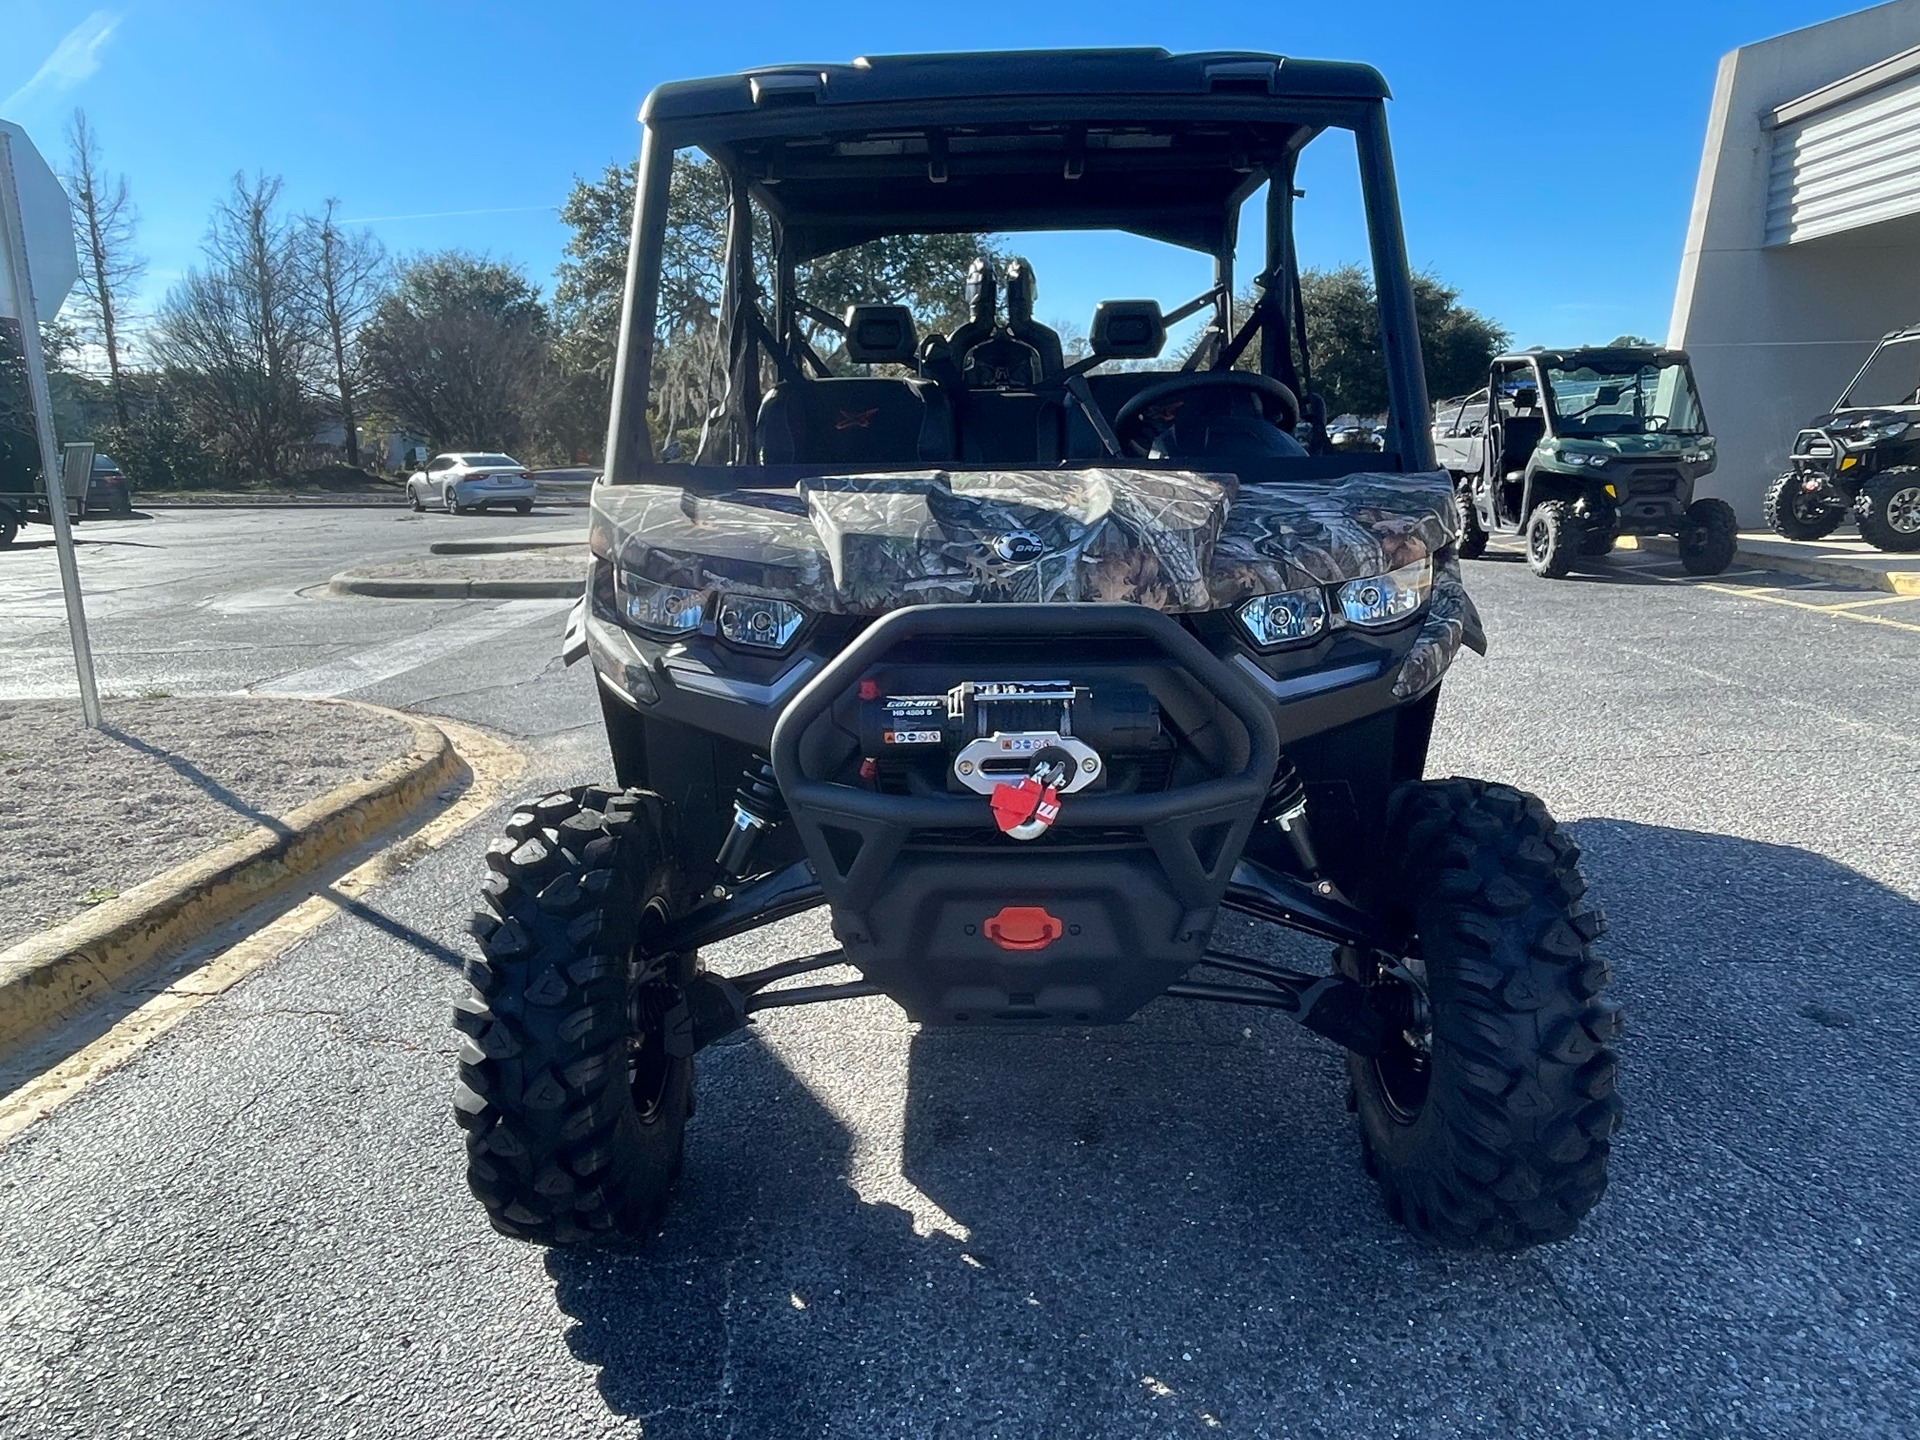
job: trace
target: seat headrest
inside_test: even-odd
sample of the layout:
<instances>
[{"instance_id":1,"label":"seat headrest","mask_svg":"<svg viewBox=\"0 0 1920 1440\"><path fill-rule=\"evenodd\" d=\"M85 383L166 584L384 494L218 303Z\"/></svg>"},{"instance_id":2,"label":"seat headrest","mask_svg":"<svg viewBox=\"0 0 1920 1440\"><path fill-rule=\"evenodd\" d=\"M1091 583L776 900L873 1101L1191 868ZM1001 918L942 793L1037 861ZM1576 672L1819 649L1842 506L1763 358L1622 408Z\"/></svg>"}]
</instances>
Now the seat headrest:
<instances>
[{"instance_id":1,"label":"seat headrest","mask_svg":"<svg viewBox=\"0 0 1920 1440\"><path fill-rule=\"evenodd\" d=\"M844 316L846 328L845 347L849 359L857 364L894 363L911 365L915 362L917 338L911 311L905 306L889 304L865 304L850 306Z\"/></svg>"},{"instance_id":2,"label":"seat headrest","mask_svg":"<svg viewBox=\"0 0 1920 1440\"><path fill-rule=\"evenodd\" d=\"M970 263L965 280L965 295L972 320L991 328L994 322L997 302L997 278L989 260L981 255Z\"/></svg>"},{"instance_id":3,"label":"seat headrest","mask_svg":"<svg viewBox=\"0 0 1920 1440\"><path fill-rule=\"evenodd\" d=\"M1089 337L1091 352L1104 358L1150 358L1158 355L1164 346L1166 335L1165 323L1157 300L1113 300L1100 302L1094 315Z\"/></svg>"},{"instance_id":4,"label":"seat headrest","mask_svg":"<svg viewBox=\"0 0 1920 1440\"><path fill-rule=\"evenodd\" d=\"M1009 323L1024 323L1031 320L1037 293L1037 282L1030 264L1023 258L1015 258L1008 264L1005 275L1005 304Z\"/></svg>"}]
</instances>

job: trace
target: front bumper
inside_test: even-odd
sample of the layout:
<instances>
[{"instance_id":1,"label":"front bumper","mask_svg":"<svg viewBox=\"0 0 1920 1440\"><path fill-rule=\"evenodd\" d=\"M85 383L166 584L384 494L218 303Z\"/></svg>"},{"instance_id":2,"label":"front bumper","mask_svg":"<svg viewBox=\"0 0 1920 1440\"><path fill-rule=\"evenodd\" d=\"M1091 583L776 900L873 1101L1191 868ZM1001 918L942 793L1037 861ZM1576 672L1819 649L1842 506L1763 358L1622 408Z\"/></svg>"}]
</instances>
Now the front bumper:
<instances>
[{"instance_id":1,"label":"front bumper","mask_svg":"<svg viewBox=\"0 0 1920 1440\"><path fill-rule=\"evenodd\" d=\"M1010 1020L1097 1023L1124 1020L1200 961L1220 903L1267 796L1281 754L1270 711L1258 693L1172 618L1136 605L1007 605L916 606L882 617L817 675L782 713L773 735L772 762L778 784L833 914L834 930L849 960L917 1020L936 1024ZM1123 676L1150 687L1192 751L1194 769L1168 788L1072 795L1044 840L1025 846L998 836L985 794L889 792L853 777L847 731L856 690L874 676L881 691L980 672L1007 679L1051 662L1031 652L1036 634L1056 638L1074 676L1098 688Z\"/></svg>"}]
</instances>

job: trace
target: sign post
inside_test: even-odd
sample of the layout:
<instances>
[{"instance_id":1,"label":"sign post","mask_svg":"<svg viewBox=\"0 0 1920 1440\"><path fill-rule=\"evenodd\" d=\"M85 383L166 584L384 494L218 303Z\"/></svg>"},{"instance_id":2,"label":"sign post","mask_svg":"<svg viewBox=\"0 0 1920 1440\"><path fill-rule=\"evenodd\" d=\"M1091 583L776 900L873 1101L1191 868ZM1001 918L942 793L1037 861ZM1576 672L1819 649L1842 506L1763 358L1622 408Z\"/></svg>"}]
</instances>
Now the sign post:
<instances>
[{"instance_id":1,"label":"sign post","mask_svg":"<svg viewBox=\"0 0 1920 1440\"><path fill-rule=\"evenodd\" d=\"M71 447L86 452L77 483L63 472L64 461L54 429L38 323L56 314L77 273L67 197L18 127L0 124L0 260L0 315L18 319L28 381L28 404L33 415L46 492L48 520L54 531L85 722L90 728L100 729L102 721L69 518L67 491L75 483L83 507L91 468L93 446ZM50 256L48 283L36 289L29 246ZM32 195L34 230L29 238L25 201ZM31 187L21 185L23 171L31 175ZM53 214L52 195L59 196L57 217Z\"/></svg>"}]
</instances>

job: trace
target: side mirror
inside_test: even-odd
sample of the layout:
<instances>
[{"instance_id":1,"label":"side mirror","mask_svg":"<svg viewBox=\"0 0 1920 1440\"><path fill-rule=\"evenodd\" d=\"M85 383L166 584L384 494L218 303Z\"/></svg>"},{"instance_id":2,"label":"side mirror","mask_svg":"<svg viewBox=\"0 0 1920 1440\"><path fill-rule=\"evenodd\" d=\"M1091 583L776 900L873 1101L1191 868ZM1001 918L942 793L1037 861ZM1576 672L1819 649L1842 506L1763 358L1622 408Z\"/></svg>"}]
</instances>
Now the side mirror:
<instances>
[{"instance_id":1,"label":"side mirror","mask_svg":"<svg viewBox=\"0 0 1920 1440\"><path fill-rule=\"evenodd\" d=\"M1157 300L1128 300L1124 301L1103 301L1097 306L1089 334L1091 352L1102 359L1149 358L1159 355L1165 343L1167 329Z\"/></svg>"}]
</instances>

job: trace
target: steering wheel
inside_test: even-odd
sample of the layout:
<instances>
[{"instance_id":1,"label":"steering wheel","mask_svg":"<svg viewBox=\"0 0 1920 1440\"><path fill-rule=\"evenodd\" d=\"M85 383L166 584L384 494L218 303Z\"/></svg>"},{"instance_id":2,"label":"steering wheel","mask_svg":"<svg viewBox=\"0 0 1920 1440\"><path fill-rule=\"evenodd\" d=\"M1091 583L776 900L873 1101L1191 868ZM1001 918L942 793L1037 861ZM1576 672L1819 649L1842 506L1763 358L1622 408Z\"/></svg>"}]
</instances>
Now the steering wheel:
<instances>
[{"instance_id":1,"label":"steering wheel","mask_svg":"<svg viewBox=\"0 0 1920 1440\"><path fill-rule=\"evenodd\" d=\"M1247 391L1258 399L1264 419L1290 434L1299 422L1300 409L1297 397L1284 383L1252 371L1226 370L1181 375L1147 387L1132 396L1119 410L1112 425L1124 451L1137 457L1147 457L1152 437L1176 423L1186 399L1171 400L1194 392Z\"/></svg>"}]
</instances>

